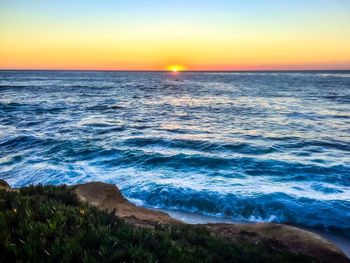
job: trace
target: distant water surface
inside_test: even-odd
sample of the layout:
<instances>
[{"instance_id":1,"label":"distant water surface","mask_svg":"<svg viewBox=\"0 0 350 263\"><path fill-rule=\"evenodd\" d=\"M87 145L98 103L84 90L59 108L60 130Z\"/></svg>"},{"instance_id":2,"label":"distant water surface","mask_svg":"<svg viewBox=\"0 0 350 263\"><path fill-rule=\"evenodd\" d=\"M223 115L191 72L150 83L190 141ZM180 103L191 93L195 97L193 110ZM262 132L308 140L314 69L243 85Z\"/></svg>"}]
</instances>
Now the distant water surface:
<instances>
[{"instance_id":1,"label":"distant water surface","mask_svg":"<svg viewBox=\"0 0 350 263\"><path fill-rule=\"evenodd\" d=\"M281 222L334 231L350 237L350 72L327 72L205 73L91 72L36 71L0 71L0 177L16 187L32 184L73 184L91 181L103 181L117 184L128 198L135 203L156 208L185 211L218 216L241 221L262 221Z\"/></svg>"}]
</instances>

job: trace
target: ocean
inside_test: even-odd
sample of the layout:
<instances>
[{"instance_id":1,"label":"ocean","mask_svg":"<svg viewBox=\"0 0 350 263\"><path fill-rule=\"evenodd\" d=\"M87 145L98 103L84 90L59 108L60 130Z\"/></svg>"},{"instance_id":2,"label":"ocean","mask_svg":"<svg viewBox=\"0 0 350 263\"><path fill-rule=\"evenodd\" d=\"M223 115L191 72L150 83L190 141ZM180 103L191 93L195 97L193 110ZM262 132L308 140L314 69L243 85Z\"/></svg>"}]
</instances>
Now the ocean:
<instances>
[{"instance_id":1,"label":"ocean","mask_svg":"<svg viewBox=\"0 0 350 263\"><path fill-rule=\"evenodd\" d=\"M101 181L116 184L130 201L147 207L187 212L245 222L276 222L335 232L350 238L350 71L314 72L186 72L180 73L154 72L72 71L0 71L0 178L9 182L14 188L32 184L75 184L92 181Z\"/></svg>"}]
</instances>

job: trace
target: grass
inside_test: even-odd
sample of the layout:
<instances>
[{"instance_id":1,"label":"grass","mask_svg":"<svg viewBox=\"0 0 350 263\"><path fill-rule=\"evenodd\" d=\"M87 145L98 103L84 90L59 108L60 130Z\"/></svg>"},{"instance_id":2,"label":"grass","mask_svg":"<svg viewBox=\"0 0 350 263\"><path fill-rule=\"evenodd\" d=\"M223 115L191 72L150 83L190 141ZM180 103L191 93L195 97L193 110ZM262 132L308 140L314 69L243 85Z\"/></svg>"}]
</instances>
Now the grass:
<instances>
[{"instance_id":1,"label":"grass","mask_svg":"<svg viewBox=\"0 0 350 263\"><path fill-rule=\"evenodd\" d=\"M18 193L0 190L0 262L145 262L262 262L314 262L311 258L282 251L275 251L266 244L237 244L225 239L211 235L206 229L192 226L176 226L162 225L153 229L143 229L137 228L114 216L114 213L108 213L81 203L73 191L65 186L32 186L21 189Z\"/></svg>"}]
</instances>

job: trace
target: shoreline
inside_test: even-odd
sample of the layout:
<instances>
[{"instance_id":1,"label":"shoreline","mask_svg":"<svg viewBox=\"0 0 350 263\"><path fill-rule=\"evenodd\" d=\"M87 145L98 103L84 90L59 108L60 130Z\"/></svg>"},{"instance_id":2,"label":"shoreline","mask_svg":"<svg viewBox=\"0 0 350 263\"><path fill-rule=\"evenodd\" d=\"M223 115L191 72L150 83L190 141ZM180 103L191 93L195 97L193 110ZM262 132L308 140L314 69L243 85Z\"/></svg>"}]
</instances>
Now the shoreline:
<instances>
[{"instance_id":1,"label":"shoreline","mask_svg":"<svg viewBox=\"0 0 350 263\"><path fill-rule=\"evenodd\" d=\"M186 212L178 210L160 209L148 207L146 206L145 208L154 210L164 212L168 214L173 218L181 221L187 224L194 225L217 224L247 224L245 225L255 224L255 222L239 221L227 218L209 215L202 214L193 212ZM329 232L315 229L308 227L306 227L291 225L292 226L314 233L324 238L334 244L350 259L350 240L342 236L337 235Z\"/></svg>"}]
</instances>

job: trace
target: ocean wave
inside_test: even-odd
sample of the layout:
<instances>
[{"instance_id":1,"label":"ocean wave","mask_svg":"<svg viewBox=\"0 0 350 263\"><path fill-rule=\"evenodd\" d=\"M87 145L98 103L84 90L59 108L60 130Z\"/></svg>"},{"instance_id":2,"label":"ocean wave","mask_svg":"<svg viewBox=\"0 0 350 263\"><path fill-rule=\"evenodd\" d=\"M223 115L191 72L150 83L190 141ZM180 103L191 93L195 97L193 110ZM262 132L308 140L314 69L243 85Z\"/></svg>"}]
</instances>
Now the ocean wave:
<instances>
[{"instance_id":1,"label":"ocean wave","mask_svg":"<svg viewBox=\"0 0 350 263\"><path fill-rule=\"evenodd\" d=\"M190 189L170 187L154 187L145 191L136 187L135 191L125 193L134 200L142 200L142 204L154 207L201 213L207 215L220 216L238 221L255 222L273 222L329 229L330 230L350 230L350 214L342 212L348 210L350 206L349 202L343 201L331 201L325 202L307 198L296 198L280 192L273 193L248 197L235 194L229 194L223 195L217 192L201 191L195 191ZM331 217L335 219L331 221L327 219Z\"/></svg>"},{"instance_id":2,"label":"ocean wave","mask_svg":"<svg viewBox=\"0 0 350 263\"><path fill-rule=\"evenodd\" d=\"M143 170L149 170L170 169L174 171L183 172L200 170L205 173L213 171L223 172L231 170L233 174L240 173L249 176L265 176L274 177L276 181L301 181L320 180L324 182L341 184L345 186L350 186L350 179L347 175L350 166L346 164L329 164L322 162L315 162L284 161L283 159L261 158L259 152L249 153L250 157L245 150L248 146L244 144L240 145L230 146L204 142L175 140L131 139L120 141L118 147L111 147L105 148L105 143L101 139L101 146L94 141L57 139L46 137L41 138L30 135L20 135L0 140L0 148L9 153L28 150L39 153L43 157L53 160L68 162L91 160L92 165L108 168L113 167L131 167L136 166ZM167 148L177 148L182 149L182 153L170 154L162 153L162 149L154 148L148 150L144 146L157 145ZM101 128L98 134L112 130L119 132L126 128L103 126L95 126ZM242 155L221 154L229 149ZM185 149L199 150L198 151L185 153ZM221 155L215 154L218 150Z\"/></svg>"},{"instance_id":3,"label":"ocean wave","mask_svg":"<svg viewBox=\"0 0 350 263\"><path fill-rule=\"evenodd\" d=\"M245 143L237 143L233 144L227 143L221 143L209 141L191 140L181 139L153 138L149 138L140 137L136 138L132 138L128 139L123 142L125 145L137 147L143 147L156 146L172 148L184 149L188 149L209 152L236 152L249 154L256 155L270 153L278 150L273 147L262 146L258 147L251 144Z\"/></svg>"}]
</instances>

